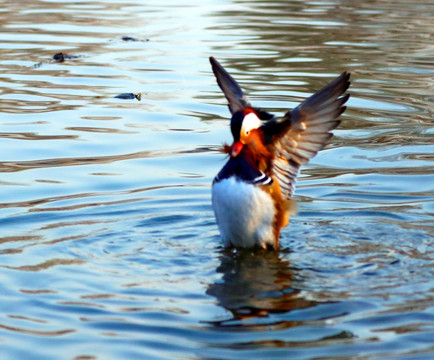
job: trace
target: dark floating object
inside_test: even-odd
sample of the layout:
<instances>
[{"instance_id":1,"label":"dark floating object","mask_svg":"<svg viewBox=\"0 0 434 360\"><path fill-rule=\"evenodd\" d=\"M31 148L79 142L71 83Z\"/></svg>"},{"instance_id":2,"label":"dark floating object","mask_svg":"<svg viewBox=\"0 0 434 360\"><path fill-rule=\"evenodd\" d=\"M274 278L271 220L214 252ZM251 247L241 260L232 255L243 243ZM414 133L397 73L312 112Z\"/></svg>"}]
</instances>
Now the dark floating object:
<instances>
[{"instance_id":1,"label":"dark floating object","mask_svg":"<svg viewBox=\"0 0 434 360\"><path fill-rule=\"evenodd\" d=\"M76 55L72 55L63 53L64 52L58 52L60 53L56 53L53 57L53 60L56 62L64 62L64 60L68 60L75 59L79 58L81 56Z\"/></svg>"},{"instance_id":2,"label":"dark floating object","mask_svg":"<svg viewBox=\"0 0 434 360\"><path fill-rule=\"evenodd\" d=\"M121 93L123 94L116 95L115 98L123 99L126 100L137 99L139 102L141 99L141 93L136 94L130 93Z\"/></svg>"},{"instance_id":3,"label":"dark floating object","mask_svg":"<svg viewBox=\"0 0 434 360\"><path fill-rule=\"evenodd\" d=\"M149 39L141 39L129 36L123 36L120 38L124 41L133 41L137 42L138 41L142 42L149 41Z\"/></svg>"},{"instance_id":4,"label":"dark floating object","mask_svg":"<svg viewBox=\"0 0 434 360\"><path fill-rule=\"evenodd\" d=\"M61 52L59 53L58 53L53 56L53 60L56 62L63 62L65 58L65 55Z\"/></svg>"},{"instance_id":5,"label":"dark floating object","mask_svg":"<svg viewBox=\"0 0 434 360\"><path fill-rule=\"evenodd\" d=\"M139 39L137 38L132 37L128 36L123 36L120 38L124 41L139 41Z\"/></svg>"},{"instance_id":6,"label":"dark floating object","mask_svg":"<svg viewBox=\"0 0 434 360\"><path fill-rule=\"evenodd\" d=\"M35 69L36 68L41 66L45 63L50 63L55 62L60 63L65 61L66 60L70 60L80 58L84 56L82 55L72 55L61 52L58 53L56 53L51 59L53 60L41 62L34 64Z\"/></svg>"}]
</instances>

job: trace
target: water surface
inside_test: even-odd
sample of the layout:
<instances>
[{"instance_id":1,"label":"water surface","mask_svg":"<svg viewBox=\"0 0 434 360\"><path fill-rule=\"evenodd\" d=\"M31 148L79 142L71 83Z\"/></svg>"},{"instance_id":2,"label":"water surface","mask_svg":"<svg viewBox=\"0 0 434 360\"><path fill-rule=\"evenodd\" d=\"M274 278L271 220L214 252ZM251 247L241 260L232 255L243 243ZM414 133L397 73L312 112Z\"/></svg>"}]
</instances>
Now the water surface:
<instances>
[{"instance_id":1,"label":"water surface","mask_svg":"<svg viewBox=\"0 0 434 360\"><path fill-rule=\"evenodd\" d=\"M1 359L394 359L432 359L434 355L433 142L433 6L430 1L239 1L174 2L112 1L34 1L4 3L0 15L0 339ZM212 54L238 79L255 105L282 114L345 70L352 72L351 98L342 123L327 147L303 169L296 191L299 213L281 235L281 252L229 252L222 249L210 204L210 183L226 159L218 151L220 144L230 140L227 107L207 61ZM113 98L120 93L141 93L141 101ZM51 59L58 51L75 56L60 63Z\"/></svg>"}]
</instances>

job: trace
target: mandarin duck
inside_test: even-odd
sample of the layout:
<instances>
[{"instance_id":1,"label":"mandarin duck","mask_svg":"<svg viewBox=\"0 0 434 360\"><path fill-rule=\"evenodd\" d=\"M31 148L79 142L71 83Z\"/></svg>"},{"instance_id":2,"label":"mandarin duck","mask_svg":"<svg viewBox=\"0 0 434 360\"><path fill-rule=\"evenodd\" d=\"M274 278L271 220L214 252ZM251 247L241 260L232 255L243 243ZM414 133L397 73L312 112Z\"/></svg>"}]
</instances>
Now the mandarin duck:
<instances>
[{"instance_id":1,"label":"mandarin duck","mask_svg":"<svg viewBox=\"0 0 434 360\"><path fill-rule=\"evenodd\" d=\"M350 74L345 72L323 88L280 118L258 108L252 106L239 85L214 57L210 57L211 66L218 84L228 101L228 106L232 115L230 124L233 140L232 146L224 145L224 152L229 155L228 161L214 179L212 185L212 205L224 247L247 248L257 247L278 249L281 228L288 225L291 206L296 180L301 166L305 164L321 150L332 136L331 131L339 125L338 117L345 111L349 94L345 94L350 84Z\"/></svg>"}]
</instances>

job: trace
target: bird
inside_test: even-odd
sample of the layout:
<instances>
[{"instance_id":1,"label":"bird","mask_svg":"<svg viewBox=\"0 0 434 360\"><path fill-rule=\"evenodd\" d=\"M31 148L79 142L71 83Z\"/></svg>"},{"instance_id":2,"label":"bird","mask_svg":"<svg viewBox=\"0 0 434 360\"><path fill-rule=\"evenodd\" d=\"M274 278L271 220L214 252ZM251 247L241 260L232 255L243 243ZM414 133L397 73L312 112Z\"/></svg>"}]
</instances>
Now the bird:
<instances>
[{"instance_id":1,"label":"bird","mask_svg":"<svg viewBox=\"0 0 434 360\"><path fill-rule=\"evenodd\" d=\"M345 105L350 96L347 92L350 85L350 73L345 71L327 85L281 117L276 116L252 105L239 85L215 58L211 56L209 60L218 85L226 97L231 115L230 127L233 138L233 145L223 145L222 151L229 156L227 162L213 180L211 192L212 206L224 248L258 248L278 250L281 229L289 224L296 181L301 166L305 164L321 150L332 136L332 132L340 123L339 117L347 109Z\"/></svg>"}]
</instances>

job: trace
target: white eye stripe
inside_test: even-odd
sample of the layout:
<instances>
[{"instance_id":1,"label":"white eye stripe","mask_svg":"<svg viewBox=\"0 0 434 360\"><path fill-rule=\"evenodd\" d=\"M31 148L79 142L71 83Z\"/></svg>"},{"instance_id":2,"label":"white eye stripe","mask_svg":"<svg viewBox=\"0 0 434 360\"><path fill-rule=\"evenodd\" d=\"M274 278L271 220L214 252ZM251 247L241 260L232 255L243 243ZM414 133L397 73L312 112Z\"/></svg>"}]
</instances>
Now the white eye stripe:
<instances>
[{"instance_id":1,"label":"white eye stripe","mask_svg":"<svg viewBox=\"0 0 434 360\"><path fill-rule=\"evenodd\" d=\"M261 121L257 116L255 113L251 112L244 117L242 124L241 132L247 135L248 135L251 130L259 128L261 125Z\"/></svg>"}]
</instances>

